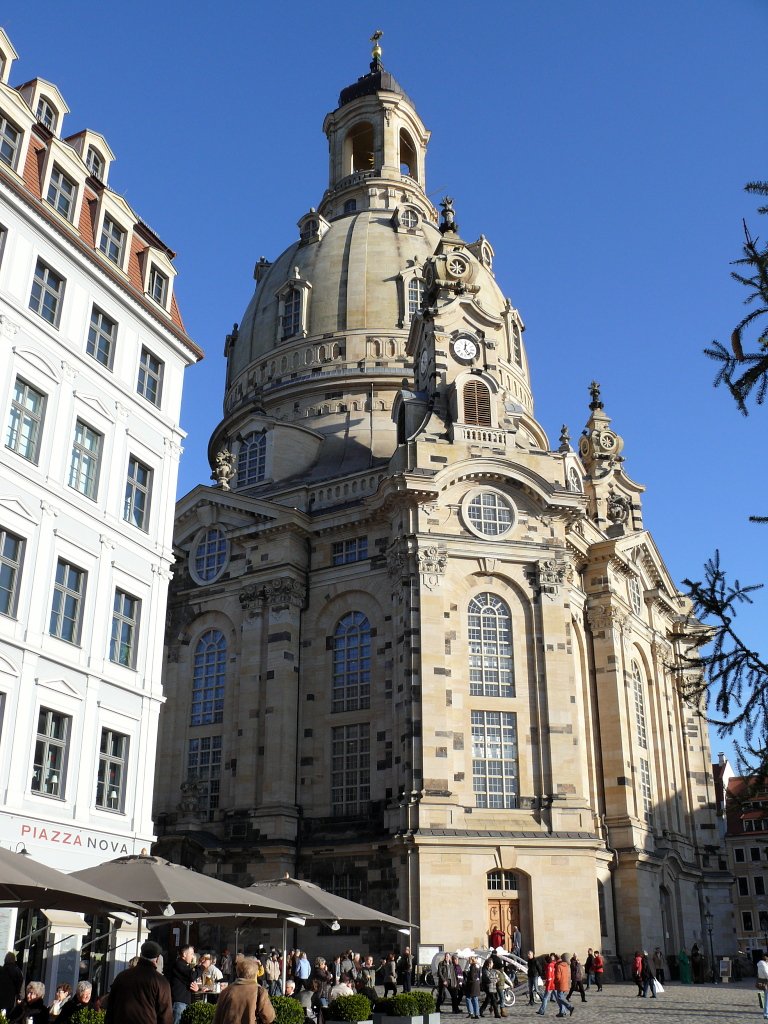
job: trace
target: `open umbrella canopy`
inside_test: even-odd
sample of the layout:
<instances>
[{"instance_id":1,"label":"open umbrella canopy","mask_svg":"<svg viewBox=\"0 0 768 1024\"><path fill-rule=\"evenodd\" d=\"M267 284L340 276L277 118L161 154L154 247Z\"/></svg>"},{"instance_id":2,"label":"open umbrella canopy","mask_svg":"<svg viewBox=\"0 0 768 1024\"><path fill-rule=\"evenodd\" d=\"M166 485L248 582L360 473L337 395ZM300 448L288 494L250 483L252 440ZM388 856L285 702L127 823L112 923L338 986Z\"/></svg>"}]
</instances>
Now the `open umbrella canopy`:
<instances>
[{"instance_id":1,"label":"open umbrella canopy","mask_svg":"<svg viewBox=\"0 0 768 1024\"><path fill-rule=\"evenodd\" d=\"M158 857L146 855L134 855L120 858L74 873L74 877L117 893L141 905L149 917L211 912L256 913L262 911L279 914L295 913L295 908L280 901L279 895L260 895Z\"/></svg>"},{"instance_id":2,"label":"open umbrella canopy","mask_svg":"<svg viewBox=\"0 0 768 1024\"><path fill-rule=\"evenodd\" d=\"M15 906L22 908L61 910L79 913L94 913L112 911L140 912L141 908L126 898L59 871L35 860L26 853L17 853L0 848L0 905Z\"/></svg>"},{"instance_id":3,"label":"open umbrella canopy","mask_svg":"<svg viewBox=\"0 0 768 1024\"><path fill-rule=\"evenodd\" d=\"M287 876L283 878L258 882L248 887L245 891L263 897L284 900L295 907L296 912L306 916L310 916L324 922L342 922L352 924L386 924L399 928L411 928L410 923L359 903L335 895L310 882Z\"/></svg>"}]
</instances>

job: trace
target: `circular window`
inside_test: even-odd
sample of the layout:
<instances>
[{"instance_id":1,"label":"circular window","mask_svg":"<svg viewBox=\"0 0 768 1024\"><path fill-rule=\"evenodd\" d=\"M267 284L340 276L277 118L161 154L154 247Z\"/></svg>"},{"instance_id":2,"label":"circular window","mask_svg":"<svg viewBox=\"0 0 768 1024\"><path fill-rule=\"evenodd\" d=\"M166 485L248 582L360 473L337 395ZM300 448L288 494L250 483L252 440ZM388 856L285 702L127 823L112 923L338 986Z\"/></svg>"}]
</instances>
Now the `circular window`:
<instances>
[{"instance_id":1,"label":"circular window","mask_svg":"<svg viewBox=\"0 0 768 1024\"><path fill-rule=\"evenodd\" d=\"M220 576L224 569L228 556L228 542L222 530L216 526L207 530L198 541L192 553L190 560L190 568L193 578L199 583L207 583L211 582Z\"/></svg>"},{"instance_id":2,"label":"circular window","mask_svg":"<svg viewBox=\"0 0 768 1024\"><path fill-rule=\"evenodd\" d=\"M447 268L449 274L454 277L462 277L468 272L469 265L463 257L459 256L453 256L448 259Z\"/></svg>"},{"instance_id":3,"label":"circular window","mask_svg":"<svg viewBox=\"0 0 768 1024\"><path fill-rule=\"evenodd\" d=\"M418 223L418 215L411 209L407 208L403 210L400 218L401 224L408 229L413 229L417 227Z\"/></svg>"},{"instance_id":4,"label":"circular window","mask_svg":"<svg viewBox=\"0 0 768 1024\"><path fill-rule=\"evenodd\" d=\"M462 503L462 516L466 526L476 535L484 537L497 537L506 533L512 528L515 518L514 505L507 496L495 490L485 489L468 492Z\"/></svg>"}]
</instances>

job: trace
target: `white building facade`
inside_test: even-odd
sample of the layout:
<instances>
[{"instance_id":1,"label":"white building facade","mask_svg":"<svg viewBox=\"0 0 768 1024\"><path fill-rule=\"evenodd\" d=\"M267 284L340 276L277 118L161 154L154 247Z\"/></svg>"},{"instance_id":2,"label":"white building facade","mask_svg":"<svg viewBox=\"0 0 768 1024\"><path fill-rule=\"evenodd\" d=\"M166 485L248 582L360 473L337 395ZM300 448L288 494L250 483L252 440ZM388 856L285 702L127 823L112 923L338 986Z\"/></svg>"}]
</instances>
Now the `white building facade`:
<instances>
[{"instance_id":1,"label":"white building facade","mask_svg":"<svg viewBox=\"0 0 768 1024\"><path fill-rule=\"evenodd\" d=\"M103 136L88 130L66 137L67 106L57 87L39 78L13 88L9 83L17 53L0 29L0 398L3 407L0 467L0 843L69 872L150 846L152 840L151 793L160 706L164 619L172 553L173 506L183 434L179 419L184 369L203 355L186 334L173 294L174 254L108 185L113 154ZM15 913L0 916L0 947L14 948Z\"/></svg>"}]
</instances>

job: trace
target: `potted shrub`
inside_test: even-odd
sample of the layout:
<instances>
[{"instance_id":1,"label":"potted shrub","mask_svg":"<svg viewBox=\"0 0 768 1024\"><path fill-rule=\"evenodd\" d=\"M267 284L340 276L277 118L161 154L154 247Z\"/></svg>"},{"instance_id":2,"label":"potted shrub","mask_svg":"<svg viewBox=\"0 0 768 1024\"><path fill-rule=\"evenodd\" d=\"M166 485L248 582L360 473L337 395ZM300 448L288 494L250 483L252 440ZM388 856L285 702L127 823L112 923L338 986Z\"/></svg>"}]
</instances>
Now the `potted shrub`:
<instances>
[{"instance_id":1,"label":"potted shrub","mask_svg":"<svg viewBox=\"0 0 768 1024\"><path fill-rule=\"evenodd\" d=\"M215 1013L215 1005L204 1000L200 1000L193 1003L189 1004L182 1014L181 1020L182 1024L211 1024Z\"/></svg>"},{"instance_id":2,"label":"potted shrub","mask_svg":"<svg viewBox=\"0 0 768 1024\"><path fill-rule=\"evenodd\" d=\"M436 1010L435 1000L431 992L424 990L414 990L410 994L415 1000L420 1012L423 1016L424 1024L439 1024L440 1019L440 1015Z\"/></svg>"},{"instance_id":3,"label":"potted shrub","mask_svg":"<svg viewBox=\"0 0 768 1024\"><path fill-rule=\"evenodd\" d=\"M372 1021L372 1010L370 1000L362 994L343 995L332 1000L325 1014L326 1018L330 1020L348 1022L352 1024Z\"/></svg>"},{"instance_id":4,"label":"potted shrub","mask_svg":"<svg viewBox=\"0 0 768 1024\"><path fill-rule=\"evenodd\" d=\"M387 1000L379 1000L375 1005L374 1024L423 1024L424 1020L423 1012L420 1007L420 1002L415 993L401 993Z\"/></svg>"},{"instance_id":5,"label":"potted shrub","mask_svg":"<svg viewBox=\"0 0 768 1024\"><path fill-rule=\"evenodd\" d=\"M292 997L280 996L276 996L271 999L275 1011L276 1017L275 1024L304 1024L305 1016L304 1008L298 1000Z\"/></svg>"}]
</instances>

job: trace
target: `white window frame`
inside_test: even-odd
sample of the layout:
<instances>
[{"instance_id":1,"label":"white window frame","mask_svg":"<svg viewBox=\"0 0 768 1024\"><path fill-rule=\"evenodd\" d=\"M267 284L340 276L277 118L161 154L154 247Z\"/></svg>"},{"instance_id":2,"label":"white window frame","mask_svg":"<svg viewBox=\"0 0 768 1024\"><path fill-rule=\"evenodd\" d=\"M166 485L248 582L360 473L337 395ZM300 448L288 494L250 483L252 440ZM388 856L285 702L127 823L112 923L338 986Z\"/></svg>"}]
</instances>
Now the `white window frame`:
<instances>
[{"instance_id":1,"label":"white window frame","mask_svg":"<svg viewBox=\"0 0 768 1024\"><path fill-rule=\"evenodd\" d=\"M58 214L71 223L73 221L77 203L78 185L61 168L58 164L54 163L49 177L46 195L46 200Z\"/></svg>"},{"instance_id":2,"label":"white window frame","mask_svg":"<svg viewBox=\"0 0 768 1024\"><path fill-rule=\"evenodd\" d=\"M141 610L141 600L119 587L116 587L114 593L109 652L109 660L113 663L129 669L135 669L136 664Z\"/></svg>"},{"instance_id":3,"label":"white window frame","mask_svg":"<svg viewBox=\"0 0 768 1024\"><path fill-rule=\"evenodd\" d=\"M91 176L96 178L101 181L104 181L107 164L106 160L97 148L90 143L86 148L85 164Z\"/></svg>"},{"instance_id":4,"label":"white window frame","mask_svg":"<svg viewBox=\"0 0 768 1024\"><path fill-rule=\"evenodd\" d=\"M104 444L104 435L91 426L84 420L78 417L76 421L70 460L68 486L91 500L96 501L98 497L100 470Z\"/></svg>"},{"instance_id":5,"label":"white window frame","mask_svg":"<svg viewBox=\"0 0 768 1024\"><path fill-rule=\"evenodd\" d=\"M43 259L37 259L30 295L29 308L54 328L58 328L61 318L61 314L66 286L66 279L55 271Z\"/></svg>"},{"instance_id":6,"label":"white window frame","mask_svg":"<svg viewBox=\"0 0 768 1024\"><path fill-rule=\"evenodd\" d=\"M130 749L130 736L106 727L102 727L100 742L95 801L96 809L119 813L124 813L125 809L128 758ZM113 740L119 740L121 748L116 752Z\"/></svg>"},{"instance_id":7,"label":"white window frame","mask_svg":"<svg viewBox=\"0 0 768 1024\"><path fill-rule=\"evenodd\" d=\"M128 233L110 214L105 212L102 222L99 243L99 249L109 261L122 269L124 265Z\"/></svg>"},{"instance_id":8,"label":"white window frame","mask_svg":"<svg viewBox=\"0 0 768 1024\"><path fill-rule=\"evenodd\" d=\"M92 307L86 346L87 354L107 370L112 370L117 336L117 323L95 304Z\"/></svg>"},{"instance_id":9,"label":"white window frame","mask_svg":"<svg viewBox=\"0 0 768 1024\"><path fill-rule=\"evenodd\" d=\"M143 531L147 532L149 525L152 485L153 481L153 469L144 463L133 454L129 454L124 499L123 520ZM140 479L143 473L144 479Z\"/></svg>"},{"instance_id":10,"label":"white window frame","mask_svg":"<svg viewBox=\"0 0 768 1024\"><path fill-rule=\"evenodd\" d=\"M398 275L396 280L398 295L399 316L397 327L408 328L412 321L416 311L411 312L410 303L410 283L415 279L419 280L424 288L426 287L420 267L409 267L402 270Z\"/></svg>"},{"instance_id":11,"label":"white window frame","mask_svg":"<svg viewBox=\"0 0 768 1024\"><path fill-rule=\"evenodd\" d=\"M162 399L162 390L164 371L164 362L144 345L141 350L137 376L136 390L138 394L155 407L160 408ZM151 364L156 363L157 369Z\"/></svg>"},{"instance_id":12,"label":"white window frame","mask_svg":"<svg viewBox=\"0 0 768 1024\"><path fill-rule=\"evenodd\" d=\"M24 538L0 526L0 615L4 615L10 618L16 618L26 542ZM15 552L10 548L15 545Z\"/></svg>"},{"instance_id":13,"label":"white window frame","mask_svg":"<svg viewBox=\"0 0 768 1024\"><path fill-rule=\"evenodd\" d=\"M35 113L36 120L53 133L56 133L59 119L59 112L55 106L46 95L41 94L38 98Z\"/></svg>"},{"instance_id":14,"label":"white window frame","mask_svg":"<svg viewBox=\"0 0 768 1024\"><path fill-rule=\"evenodd\" d=\"M23 139L23 133L16 123L0 111L0 160L12 169L16 170ZM14 134L15 138L9 138L9 131Z\"/></svg>"},{"instance_id":15,"label":"white window frame","mask_svg":"<svg viewBox=\"0 0 768 1024\"><path fill-rule=\"evenodd\" d=\"M155 264L150 265L148 281L148 296L165 309L167 309L170 295L170 277Z\"/></svg>"},{"instance_id":16,"label":"white window frame","mask_svg":"<svg viewBox=\"0 0 768 1024\"><path fill-rule=\"evenodd\" d=\"M47 402L47 395L36 388L18 374L14 383L14 394L11 400L10 412L6 435L6 448L35 465L39 462L45 413ZM30 409L25 400L30 392L40 399L39 411ZM20 383L24 388L20 399L18 392Z\"/></svg>"},{"instance_id":17,"label":"white window frame","mask_svg":"<svg viewBox=\"0 0 768 1024\"><path fill-rule=\"evenodd\" d=\"M84 606L87 584L87 572L64 557L60 557L57 561L49 623L49 635L74 645L80 645ZM77 586L72 586L71 574L77 574ZM72 629L65 629L65 622L72 622Z\"/></svg>"},{"instance_id":18,"label":"white window frame","mask_svg":"<svg viewBox=\"0 0 768 1024\"><path fill-rule=\"evenodd\" d=\"M66 793L66 778L69 748L72 730L72 717L56 710L40 706L38 713L38 724L35 739L32 780L30 784L31 792L42 797L64 800ZM56 736L51 730L58 720L62 725L62 736Z\"/></svg>"}]
</instances>

